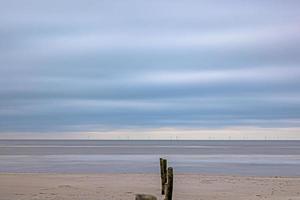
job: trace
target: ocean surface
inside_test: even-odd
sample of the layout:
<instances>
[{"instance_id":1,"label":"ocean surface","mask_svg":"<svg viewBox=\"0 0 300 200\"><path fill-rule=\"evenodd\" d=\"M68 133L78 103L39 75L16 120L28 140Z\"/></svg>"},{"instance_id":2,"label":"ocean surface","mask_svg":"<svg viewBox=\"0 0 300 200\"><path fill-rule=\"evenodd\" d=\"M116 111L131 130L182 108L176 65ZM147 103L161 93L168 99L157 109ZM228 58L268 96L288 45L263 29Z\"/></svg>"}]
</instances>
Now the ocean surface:
<instances>
[{"instance_id":1,"label":"ocean surface","mask_svg":"<svg viewBox=\"0 0 300 200\"><path fill-rule=\"evenodd\" d=\"M269 176L300 176L300 141L218 141L214 140L204 141L182 141L178 140L166 141L147 141L113 140L109 141L93 140L0 140L0 173L10 172L15 173L21 172L26 173L40 173L44 172L51 173L159 173L159 157L167 158L169 163L177 173L192 173L234 175Z\"/></svg>"}]
</instances>

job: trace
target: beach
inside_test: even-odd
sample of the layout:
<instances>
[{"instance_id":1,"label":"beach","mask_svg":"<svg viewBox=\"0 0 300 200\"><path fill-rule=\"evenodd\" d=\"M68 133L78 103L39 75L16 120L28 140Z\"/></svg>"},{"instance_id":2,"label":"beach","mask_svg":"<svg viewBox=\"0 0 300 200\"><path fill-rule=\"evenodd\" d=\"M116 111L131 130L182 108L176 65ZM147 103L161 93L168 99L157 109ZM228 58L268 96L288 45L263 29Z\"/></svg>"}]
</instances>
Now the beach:
<instances>
[{"instance_id":1,"label":"beach","mask_svg":"<svg viewBox=\"0 0 300 200\"><path fill-rule=\"evenodd\" d=\"M136 193L143 193L152 194L158 197L158 199L164 199L160 194L160 174L60 174L33 173L0 173L0 199L3 200L47 200L55 199L66 200L81 200L85 199L92 200L133 200ZM234 199L249 200L251 199L294 200L300 199L300 177L264 177L242 176L231 176L191 174L175 174L174 185L174 199L197 200L230 200Z\"/></svg>"},{"instance_id":2,"label":"beach","mask_svg":"<svg viewBox=\"0 0 300 200\"><path fill-rule=\"evenodd\" d=\"M83 140L79 141L70 140L60 141L45 140L41 141L21 140L0 140L0 200L77 200L133 200L138 193L152 194L162 200L160 178L159 157L168 159L168 165L174 168L174 194L173 199L196 200L251 200L259 199L286 200L300 200L300 141L87 141Z\"/></svg>"},{"instance_id":3,"label":"beach","mask_svg":"<svg viewBox=\"0 0 300 200\"><path fill-rule=\"evenodd\" d=\"M252 1L236 0L223 1L213 0L188 1L166 0L74 0L0 0L0 200L300 200L300 0L256 0Z\"/></svg>"}]
</instances>

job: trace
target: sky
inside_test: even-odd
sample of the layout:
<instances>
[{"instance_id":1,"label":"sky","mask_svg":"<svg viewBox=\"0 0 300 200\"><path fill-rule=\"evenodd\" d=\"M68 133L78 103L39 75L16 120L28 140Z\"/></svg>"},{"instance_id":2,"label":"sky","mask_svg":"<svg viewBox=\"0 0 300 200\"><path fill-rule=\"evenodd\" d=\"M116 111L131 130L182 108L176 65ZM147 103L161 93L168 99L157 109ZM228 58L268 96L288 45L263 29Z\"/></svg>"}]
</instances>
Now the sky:
<instances>
[{"instance_id":1,"label":"sky","mask_svg":"<svg viewBox=\"0 0 300 200\"><path fill-rule=\"evenodd\" d=\"M199 0L84 0L0 0L0 138L27 138L153 139L300 139L300 0L230 0L226 1L208 0L203 1Z\"/></svg>"}]
</instances>

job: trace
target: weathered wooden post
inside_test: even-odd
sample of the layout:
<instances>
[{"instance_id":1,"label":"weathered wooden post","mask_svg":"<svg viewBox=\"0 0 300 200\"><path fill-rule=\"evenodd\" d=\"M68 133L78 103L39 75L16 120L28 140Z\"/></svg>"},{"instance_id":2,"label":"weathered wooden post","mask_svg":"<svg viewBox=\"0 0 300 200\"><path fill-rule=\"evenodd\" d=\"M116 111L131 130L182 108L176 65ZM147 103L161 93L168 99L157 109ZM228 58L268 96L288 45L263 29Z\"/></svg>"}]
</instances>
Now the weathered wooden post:
<instances>
[{"instance_id":1,"label":"weathered wooden post","mask_svg":"<svg viewBox=\"0 0 300 200\"><path fill-rule=\"evenodd\" d=\"M136 194L135 200L157 200L157 198L155 196L146 194Z\"/></svg>"},{"instance_id":2,"label":"weathered wooden post","mask_svg":"<svg viewBox=\"0 0 300 200\"><path fill-rule=\"evenodd\" d=\"M167 173L167 178L166 191L165 200L172 200L173 186L173 168L171 167L169 167Z\"/></svg>"},{"instance_id":3,"label":"weathered wooden post","mask_svg":"<svg viewBox=\"0 0 300 200\"><path fill-rule=\"evenodd\" d=\"M167 160L162 158L160 158L160 164L161 180L161 194L164 195L165 193L165 186L167 182Z\"/></svg>"}]
</instances>

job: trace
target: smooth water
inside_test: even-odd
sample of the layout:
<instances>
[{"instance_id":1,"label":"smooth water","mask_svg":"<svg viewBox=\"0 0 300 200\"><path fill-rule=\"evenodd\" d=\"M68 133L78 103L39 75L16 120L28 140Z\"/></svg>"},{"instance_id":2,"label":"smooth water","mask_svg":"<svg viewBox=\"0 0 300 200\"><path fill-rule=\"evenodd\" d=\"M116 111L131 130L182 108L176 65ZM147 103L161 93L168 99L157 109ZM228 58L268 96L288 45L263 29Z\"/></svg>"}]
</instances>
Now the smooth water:
<instances>
[{"instance_id":1,"label":"smooth water","mask_svg":"<svg viewBox=\"0 0 300 200\"><path fill-rule=\"evenodd\" d=\"M159 157L164 157L168 158L169 164L173 166L175 171L179 173L227 174L238 175L286 176L300 176L300 141L190 141L130 141L122 140L108 141L86 140L0 140L0 172L18 172L81 173L151 173L159 171Z\"/></svg>"}]
</instances>

